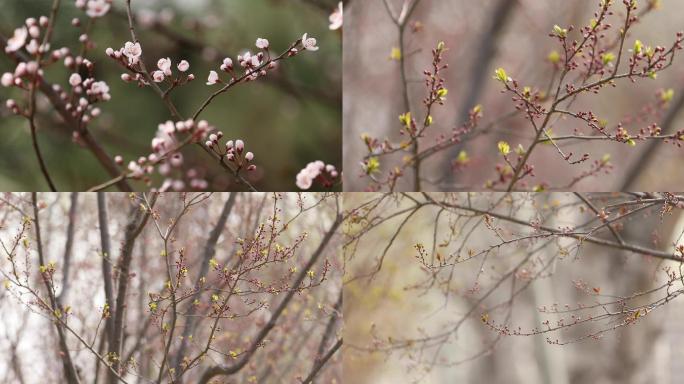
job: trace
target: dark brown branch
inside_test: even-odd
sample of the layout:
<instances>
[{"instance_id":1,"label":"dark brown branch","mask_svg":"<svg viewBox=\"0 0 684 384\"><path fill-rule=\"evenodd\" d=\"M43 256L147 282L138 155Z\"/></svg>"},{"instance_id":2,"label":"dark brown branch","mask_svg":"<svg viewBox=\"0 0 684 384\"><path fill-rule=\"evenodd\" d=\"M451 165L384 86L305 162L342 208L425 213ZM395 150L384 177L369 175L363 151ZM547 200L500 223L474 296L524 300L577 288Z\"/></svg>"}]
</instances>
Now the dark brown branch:
<instances>
[{"instance_id":1,"label":"dark brown branch","mask_svg":"<svg viewBox=\"0 0 684 384\"><path fill-rule=\"evenodd\" d=\"M316 376L325 365L327 362L337 351L343 344L343 340L341 337L335 344L321 360L316 364L311 372L307 377L307 378L303 380L303 384L311 384Z\"/></svg>"},{"instance_id":2,"label":"dark brown branch","mask_svg":"<svg viewBox=\"0 0 684 384\"><path fill-rule=\"evenodd\" d=\"M71 263L71 259L74 237L76 219L78 204L78 192L72 192L70 196L70 202L71 202L68 215L69 221L67 226L65 247L63 260L64 260L62 283L62 288L60 294L57 299L58 303L62 306L67 297L68 291L70 286L69 281Z\"/></svg>"},{"instance_id":3,"label":"dark brown branch","mask_svg":"<svg viewBox=\"0 0 684 384\"><path fill-rule=\"evenodd\" d=\"M125 228L124 240L121 248L117 271L118 271L118 287L116 297L116 307L113 312L114 319L113 326L113 340L109 347L109 352L115 354L118 359L120 359L122 344L125 313L125 305L129 281L129 271L132 260L134 244L137 238L148 221L157 198L157 193L152 195L150 206L141 206L135 205L130 209L129 220ZM111 384L115 383L118 379L111 371L107 380ZM114 370L118 370L120 360L113 363Z\"/></svg>"}]
</instances>

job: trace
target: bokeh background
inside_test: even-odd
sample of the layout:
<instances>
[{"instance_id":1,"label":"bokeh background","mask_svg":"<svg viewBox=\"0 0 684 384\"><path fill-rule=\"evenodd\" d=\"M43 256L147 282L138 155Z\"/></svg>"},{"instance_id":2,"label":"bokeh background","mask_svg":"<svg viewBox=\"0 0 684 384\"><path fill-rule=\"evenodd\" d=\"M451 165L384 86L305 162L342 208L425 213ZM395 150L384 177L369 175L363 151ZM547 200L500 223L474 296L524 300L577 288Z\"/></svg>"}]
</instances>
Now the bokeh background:
<instances>
[{"instance_id":1,"label":"bokeh background","mask_svg":"<svg viewBox=\"0 0 684 384\"><path fill-rule=\"evenodd\" d=\"M243 138L249 150L254 152L259 171L250 176L258 190L294 190L295 175L311 161L321 160L339 167L341 163L341 31L330 31L328 17L336 7L337 1L227 0L136 0L132 3L137 14L138 35L148 67L154 68L158 58L170 57L175 64L182 59L187 59L196 78L195 82L173 91L172 98L182 114L189 115L217 88L204 85L210 69L217 70L225 54L234 57L247 50L255 50L254 43L257 37L269 38L272 51L280 53L306 32L318 39L319 51L282 62L278 73L245 86L239 86L218 98L201 116L224 132L227 138ZM111 88L112 101L101 104L103 114L90 125L91 132L112 155L121 154L127 162L148 152L158 124L170 119L168 111L153 91L122 82L119 77L123 71L103 53L108 46L117 49L130 39L123 1L115 1L112 10L103 18L97 20L91 34L97 46L88 57L95 65L95 77L105 81ZM57 186L63 190L83 190L110 179L89 152L72 143L71 136L52 115L47 103L39 97L40 114L38 122L41 148ZM0 90L0 132L4 133L0 145L0 190L46 190L47 186L40 175L37 161L32 150L27 120L11 115L4 105L7 98L19 98L18 90ZM25 18L48 14L52 0L3 0L0 15L0 33L7 37ZM84 12L74 7L74 0L63 1L52 47L68 46L75 51L82 30L69 26L73 17L87 20ZM232 180L198 148L186 148L184 152L187 166L206 164L212 190L232 189ZM57 63L46 72L47 80L66 86L70 72ZM0 57L0 72L14 71L14 66L3 53ZM147 188L143 183L133 184L138 190Z\"/></svg>"},{"instance_id":2,"label":"bokeh background","mask_svg":"<svg viewBox=\"0 0 684 384\"><path fill-rule=\"evenodd\" d=\"M406 32L406 58L409 87L413 108L418 110L426 93L422 72L430 66L430 52L440 40L450 49L444 56L450 68L443 72L449 92L445 107L436 108L433 115L435 123L425 142L439 134L448 134L463 122L460 111L482 104L484 116L481 127L514 110L509 95L502 95L500 84L492 79L495 69L501 67L523 84L545 88L553 69L546 59L551 49L559 49L557 42L548 36L554 25L587 25L600 2L593 0L490 0L486 1L452 0L431 1L422 0L410 20L421 24L420 33L411 33L411 25ZM349 42L344 48L344 79L345 189L358 191L366 189L367 181L359 177L362 171L359 165L366 150L360 136L364 132L380 139L387 137L394 142L400 142L398 115L403 114L399 63L390 59L391 49L398 46L397 30L381 1L352 1L346 9L345 40ZM616 143L575 143L568 145L562 146L578 155L587 152L596 160L608 152L617 168L609 175L588 179L576 185L575 189L584 191L677 189L684 179L684 174L679 171L684 153L670 145L659 145L655 156L645 159L646 142L639 142L636 148ZM681 95L684 91L684 61L681 52L673 67L659 74L657 81L622 82L616 89L605 89L600 95L583 97L574 106L574 110L590 110L613 123L638 113L645 104L653 102L658 90L673 87L678 104L672 108L682 109ZM497 141L506 140L514 147L531 143L529 125L522 118L514 118L497 125L488 133L464 145L471 159L470 168L429 188L436 190L483 190L485 181L495 177L494 166L500 160L496 148ZM680 0L662 0L660 9L649 14L633 29L628 40L641 39L645 44L669 46L684 24ZM570 167L551 146L545 145L530 160L536 166L537 181L549 180L554 187L589 168L589 163ZM426 161L422 173L429 180L438 180L446 174L459 152L454 150ZM581 122L563 120L552 128L555 134L571 134L574 128L585 128ZM672 127L672 133L684 127L684 114L679 113ZM398 14L404 0L389 0L394 12ZM622 1L615 1L616 15L625 10ZM480 86L472 86L481 71L483 81ZM647 123L641 123L629 128L633 134ZM648 1L640 0L639 4L642 10ZM661 123L665 116L659 116L654 122ZM394 162L401 163L400 155Z\"/></svg>"},{"instance_id":3,"label":"bokeh background","mask_svg":"<svg viewBox=\"0 0 684 384\"><path fill-rule=\"evenodd\" d=\"M442 348L398 350L391 354L372 352L375 340L400 340L438 334L450 328L513 266L531 249L540 248L545 239L521 246L503 247L488 256L486 263L480 258L443 269L440 283L426 284L431 273L420 266L414 245L424 243L429 254L433 238L440 244L450 238L450 228L455 230L448 247L438 249L445 255L456 251L471 227L453 221L436 207L423 208L409 219L388 250L380 271L371 279L359 277L370 275L383 252L408 213L399 213L412 205L407 198L390 198L381 205L383 217L392 217L364 236L353 251L344 252L347 263L344 291L345 338L344 361L345 382L364 384L416 383L427 384L456 383L526 384L549 383L571 384L656 383L679 383L684 372L681 356L684 351L684 303L680 297L655 310L636 324L606 333L599 341L591 339L563 346L547 344L546 337L565 341L583 335L583 331L555 333L527 337L504 336L493 349L487 350L498 334L481 323L480 316L485 309L477 309ZM515 298L511 320L505 322L505 306L490 312L492 321L509 324L514 331L519 326L525 331L541 325L541 319L557 319L538 312L541 306L587 304L586 296L575 285L582 282L601 289L602 294L626 297L636 292L643 292L662 283L666 266L678 268L679 264L616 251L584 243L580 257L573 252L554 263L547 272L527 286L524 275L516 277L516 288L526 288ZM531 195L515 194L495 210L499 213L557 228L590 220L592 212L580 210L581 202L570 193L547 193ZM626 242L671 251L672 244L681 242L684 220L679 209L662 219L657 210L652 214L638 214L626 223L621 233ZM464 249L482 250L500 240L482 224L471 236ZM458 203L487 210L501 195L463 193L457 195ZM377 194L348 194L344 204L347 210L360 207L371 200L377 201ZM508 301L511 281L507 279L481 308ZM507 238L516 237L517 232L500 220L494 220L494 226ZM548 260L554 251L552 246L538 253L532 265ZM450 297L445 297L447 275L451 272ZM361 226L350 225L349 234L354 234ZM437 233L433 232L435 221L441 219ZM480 276L480 290L475 289L476 276ZM421 202L420 194L409 194ZM682 289L678 282L671 290ZM435 364L415 364L419 360ZM658 235L658 246L652 243Z\"/></svg>"}]
</instances>

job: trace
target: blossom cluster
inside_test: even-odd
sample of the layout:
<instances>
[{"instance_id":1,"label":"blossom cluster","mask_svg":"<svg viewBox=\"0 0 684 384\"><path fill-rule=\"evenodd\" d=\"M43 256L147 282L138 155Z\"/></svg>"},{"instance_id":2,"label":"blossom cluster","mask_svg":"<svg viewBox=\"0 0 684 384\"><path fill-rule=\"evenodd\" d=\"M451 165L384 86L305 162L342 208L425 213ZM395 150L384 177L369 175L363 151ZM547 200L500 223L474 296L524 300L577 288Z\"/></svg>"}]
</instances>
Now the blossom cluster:
<instances>
[{"instance_id":1,"label":"blossom cluster","mask_svg":"<svg viewBox=\"0 0 684 384\"><path fill-rule=\"evenodd\" d=\"M5 51L10 54L20 55L23 47L32 59L19 61L15 68L14 72L5 72L0 77L0 84L4 87L17 87L28 91L30 82L43 80L44 68L61 60L66 68L72 71L67 81L72 90L68 93L60 84L53 84L52 89L59 97L72 117L82 124L87 124L91 119L100 115L101 110L93 105L99 102L111 100L110 89L107 83L103 81L97 81L92 75L94 66L92 62L80 55L74 56L68 47L63 47L50 51L50 43L39 43L40 39L44 36L49 25L49 20L45 15L37 19L33 18L26 19L24 25L16 29L12 37L8 39ZM14 99L8 99L6 105L13 113L21 115L27 114ZM49 52L45 60L41 57Z\"/></svg>"},{"instance_id":2,"label":"blossom cluster","mask_svg":"<svg viewBox=\"0 0 684 384\"><path fill-rule=\"evenodd\" d=\"M277 68L277 61L271 59L269 51L270 43L267 39L261 38L257 38L255 45L261 51L257 53L253 53L249 51L237 56L237 63L245 71L243 75L247 81L255 80L262 76L266 76L269 70L273 70ZM238 77L234 70L234 62L232 58L226 56L219 67L220 71L232 75L229 84L234 83ZM320 48L317 45L317 40L305 33L300 40L303 49L309 51L316 51ZM208 85L213 85L224 82L220 77L218 72L211 70L206 83ZM290 57L295 55L299 52L295 45L285 53Z\"/></svg>"},{"instance_id":3,"label":"blossom cluster","mask_svg":"<svg viewBox=\"0 0 684 384\"><path fill-rule=\"evenodd\" d=\"M297 187L303 190L308 190L313 186L314 182L318 182L325 188L332 188L338 180L340 176L335 166L330 164L327 165L321 160L309 163L305 168L300 171L296 177L296 183Z\"/></svg>"},{"instance_id":4,"label":"blossom cluster","mask_svg":"<svg viewBox=\"0 0 684 384\"><path fill-rule=\"evenodd\" d=\"M172 190L181 191L187 189L187 185L196 190L205 190L208 186L208 182L201 177L199 171L191 168L184 173L181 169L184 163L184 157L179 151L182 146L191 142L196 142L205 138L214 128L205 120L197 121L188 120L176 122L169 121L159 124L156 135L151 142L151 153L129 162L127 168L129 172L128 178L141 179L151 185L151 175L157 171L165 179L159 191ZM120 165L125 162L121 156L116 156L115 161Z\"/></svg>"},{"instance_id":5,"label":"blossom cluster","mask_svg":"<svg viewBox=\"0 0 684 384\"><path fill-rule=\"evenodd\" d=\"M256 165L251 164L255 157L253 153L245 150L245 144L242 139L228 140L223 147L219 143L223 136L223 132L218 131L209 135L208 139L205 143L206 147L218 155L223 159L235 165L236 173L243 169L250 171L256 170Z\"/></svg>"}]
</instances>

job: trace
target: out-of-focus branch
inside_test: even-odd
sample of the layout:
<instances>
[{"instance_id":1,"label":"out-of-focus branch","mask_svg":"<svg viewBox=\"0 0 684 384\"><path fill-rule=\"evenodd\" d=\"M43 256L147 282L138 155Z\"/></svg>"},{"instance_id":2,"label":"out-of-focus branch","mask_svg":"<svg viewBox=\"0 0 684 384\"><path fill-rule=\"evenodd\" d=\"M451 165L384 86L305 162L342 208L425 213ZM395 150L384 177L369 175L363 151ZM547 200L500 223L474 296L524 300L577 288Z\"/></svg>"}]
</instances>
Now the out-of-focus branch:
<instances>
[{"instance_id":1,"label":"out-of-focus branch","mask_svg":"<svg viewBox=\"0 0 684 384\"><path fill-rule=\"evenodd\" d=\"M62 305L66 299L70 285L69 286L70 281L69 276L70 276L71 258L73 245L75 225L78 205L78 192L72 192L70 196L70 206L68 216L69 220L66 232L66 240L64 254L63 258L64 262L62 282L62 288L60 294L57 298L58 304Z\"/></svg>"},{"instance_id":2,"label":"out-of-focus branch","mask_svg":"<svg viewBox=\"0 0 684 384\"><path fill-rule=\"evenodd\" d=\"M636 187L638 179L651 164L661 146L661 142L657 140L647 142L645 149L640 156L638 161L627 171L626 176L620 187L619 191L630 191ZM662 132L666 134L672 133L677 130L673 128L677 118L684 107L684 94L679 91L679 96L670 108L667 114L660 125Z\"/></svg>"},{"instance_id":3,"label":"out-of-focus branch","mask_svg":"<svg viewBox=\"0 0 684 384\"><path fill-rule=\"evenodd\" d=\"M329 341L333 334L337 324L340 318L342 308L343 298L343 290L341 289L339 294L338 299L334 307L334 310L328 323L321 339L317 353L317 361L322 360L325 349Z\"/></svg>"},{"instance_id":4,"label":"out-of-focus branch","mask_svg":"<svg viewBox=\"0 0 684 384\"><path fill-rule=\"evenodd\" d=\"M114 342L114 330L112 322L111 309L114 304L113 283L111 268L111 251L106 202L106 195L102 192L97 192L98 217L101 245L102 269L104 285L105 299L105 330L102 338L110 345Z\"/></svg>"},{"instance_id":5,"label":"out-of-focus branch","mask_svg":"<svg viewBox=\"0 0 684 384\"><path fill-rule=\"evenodd\" d=\"M405 63L406 53L405 29L411 17L421 0L404 0L403 5L398 15L395 15L390 4L389 0L383 0L388 14L396 26L398 34L398 41L400 53L399 58L400 72L402 91L403 113L411 113L411 106L408 85L408 76L406 72L406 61ZM418 138L414 138L411 150L413 157L413 183L412 190L417 191L421 191L421 175L420 171L421 165L421 159L417 156L420 151Z\"/></svg>"},{"instance_id":6,"label":"out-of-focus branch","mask_svg":"<svg viewBox=\"0 0 684 384\"><path fill-rule=\"evenodd\" d=\"M129 220L125 228L124 239L118 264L118 286L116 300L116 307L113 314L114 318L113 325L113 340L109 347L109 352L116 355L117 360L113 362L113 369L117 371L120 364L120 360L123 337L123 330L125 315L125 307L128 285L130 280L129 271L130 265L132 261L132 252L137 238L145 226L152 212L153 207L158 195L156 193L151 196L149 208L135 205L130 209ZM114 384L119 379L110 371L108 378L109 384Z\"/></svg>"},{"instance_id":7,"label":"out-of-focus branch","mask_svg":"<svg viewBox=\"0 0 684 384\"><path fill-rule=\"evenodd\" d=\"M60 323L54 323L57 331L61 358L66 381L70 384L78 384L80 381L69 351L63 327ZM36 244L39 260L39 264L41 267L46 265L45 258L42 247L42 242L39 215L39 211L37 193L33 192L31 196L34 217L33 217L36 239ZM49 278L43 274L42 279L44 283L50 304L51 315L58 310L58 304L54 292L54 288L50 283Z\"/></svg>"},{"instance_id":8,"label":"out-of-focus branch","mask_svg":"<svg viewBox=\"0 0 684 384\"><path fill-rule=\"evenodd\" d=\"M493 8L491 12L485 19L490 21L481 33L479 41L475 46L478 47L476 56L471 65L470 71L467 77L468 81L462 92L463 98L458 109L457 124L458 125L467 120L471 109L476 105L481 95L486 82L489 78L489 70L492 61L495 57L497 45L511 19L512 19L519 5L519 0L499 0ZM461 149L459 145L453 147L445 158L445 164L443 164L442 169L451 169L451 160L456 158ZM448 181L454 182L454 174L450 172Z\"/></svg>"},{"instance_id":9,"label":"out-of-focus branch","mask_svg":"<svg viewBox=\"0 0 684 384\"><path fill-rule=\"evenodd\" d=\"M321 360L316 363L311 372L303 381L303 384L312 384L315 377L330 359L337 351L341 347L343 343L343 339L341 337L321 359Z\"/></svg>"}]
</instances>

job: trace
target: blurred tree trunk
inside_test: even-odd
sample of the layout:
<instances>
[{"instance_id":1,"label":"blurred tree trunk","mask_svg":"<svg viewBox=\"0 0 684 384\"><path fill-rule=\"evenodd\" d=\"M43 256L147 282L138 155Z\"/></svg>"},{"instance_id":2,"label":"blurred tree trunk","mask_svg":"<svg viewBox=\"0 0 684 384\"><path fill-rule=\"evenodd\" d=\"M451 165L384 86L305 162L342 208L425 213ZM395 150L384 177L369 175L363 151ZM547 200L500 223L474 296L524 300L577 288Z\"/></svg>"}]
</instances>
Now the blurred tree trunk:
<instances>
[{"instance_id":1,"label":"blurred tree trunk","mask_svg":"<svg viewBox=\"0 0 684 384\"><path fill-rule=\"evenodd\" d=\"M490 20L490 24L483 29L480 36L479 42L473 46L478 48L477 55L471 64L470 73L468 77L468 83L464 86L463 98L459 106L456 125L459 126L468 118L470 110L477 104L482 94L483 89L490 76L488 75L492 60L496 57L496 52L498 43L504 32L510 20L512 19L519 4L518 0L499 0L494 6L486 19ZM441 169L451 169L451 160L456 158L461 149L459 144L447 152L445 163ZM454 174L449 171L449 176L446 181L449 184L454 181Z\"/></svg>"}]
</instances>

